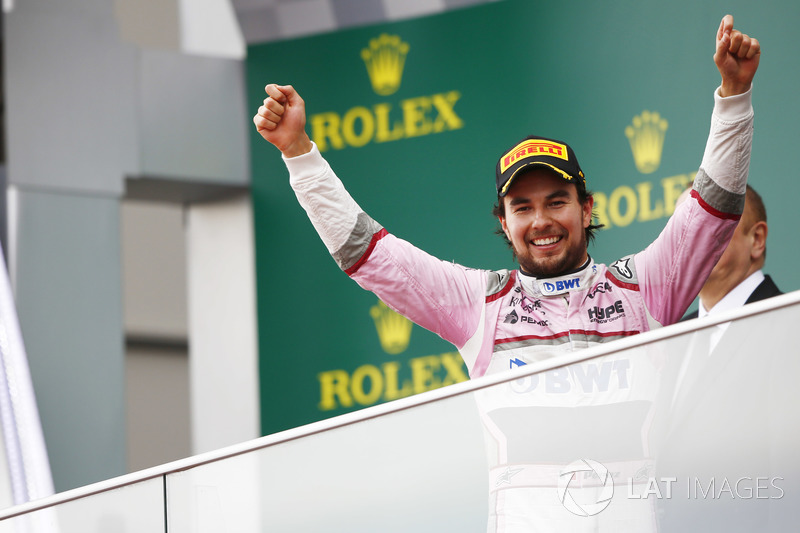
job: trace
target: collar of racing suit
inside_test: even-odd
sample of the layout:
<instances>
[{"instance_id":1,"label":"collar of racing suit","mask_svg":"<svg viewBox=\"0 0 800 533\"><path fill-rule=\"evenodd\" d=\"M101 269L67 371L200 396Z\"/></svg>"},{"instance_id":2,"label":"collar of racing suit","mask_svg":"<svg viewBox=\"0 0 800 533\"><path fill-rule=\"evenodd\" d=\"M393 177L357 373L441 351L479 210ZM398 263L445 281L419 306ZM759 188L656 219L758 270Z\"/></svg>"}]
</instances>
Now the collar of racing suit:
<instances>
[{"instance_id":1,"label":"collar of racing suit","mask_svg":"<svg viewBox=\"0 0 800 533\"><path fill-rule=\"evenodd\" d=\"M597 275L597 267L590 256L584 265L572 272L555 277L541 278L537 278L520 270L520 282L524 291L530 295L552 296L559 296L573 291L584 290L590 286L593 278Z\"/></svg>"}]
</instances>

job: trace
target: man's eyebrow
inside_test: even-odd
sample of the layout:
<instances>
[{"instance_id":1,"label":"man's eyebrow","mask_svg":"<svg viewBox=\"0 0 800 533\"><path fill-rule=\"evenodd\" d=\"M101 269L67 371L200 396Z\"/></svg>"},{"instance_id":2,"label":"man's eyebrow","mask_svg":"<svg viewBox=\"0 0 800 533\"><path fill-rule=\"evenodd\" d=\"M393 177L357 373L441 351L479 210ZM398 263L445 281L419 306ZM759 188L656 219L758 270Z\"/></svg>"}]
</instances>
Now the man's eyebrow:
<instances>
[{"instance_id":1,"label":"man's eyebrow","mask_svg":"<svg viewBox=\"0 0 800 533\"><path fill-rule=\"evenodd\" d=\"M565 189L562 189L555 191L547 196L547 199L550 200L557 198L564 197L570 197L569 192Z\"/></svg>"},{"instance_id":2,"label":"man's eyebrow","mask_svg":"<svg viewBox=\"0 0 800 533\"><path fill-rule=\"evenodd\" d=\"M513 206L530 202L530 198L517 196L512 198L509 202L511 206Z\"/></svg>"},{"instance_id":3,"label":"man's eyebrow","mask_svg":"<svg viewBox=\"0 0 800 533\"><path fill-rule=\"evenodd\" d=\"M552 200L556 198L562 198L570 196L569 191L565 189L560 189L553 192L546 196L546 200ZM531 201L530 198L522 196L517 196L512 198L509 202L510 206L528 203Z\"/></svg>"}]
</instances>

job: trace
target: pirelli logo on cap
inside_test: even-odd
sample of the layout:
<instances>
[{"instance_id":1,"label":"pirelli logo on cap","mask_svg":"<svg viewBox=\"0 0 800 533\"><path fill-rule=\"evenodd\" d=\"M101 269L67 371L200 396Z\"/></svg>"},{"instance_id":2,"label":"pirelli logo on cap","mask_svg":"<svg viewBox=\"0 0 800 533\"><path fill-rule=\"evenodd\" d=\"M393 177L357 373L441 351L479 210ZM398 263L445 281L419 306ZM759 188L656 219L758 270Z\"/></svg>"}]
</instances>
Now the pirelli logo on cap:
<instances>
[{"instance_id":1,"label":"pirelli logo on cap","mask_svg":"<svg viewBox=\"0 0 800 533\"><path fill-rule=\"evenodd\" d=\"M563 144L557 143L550 141L535 139L529 139L519 144L502 157L501 162L501 172L504 172L514 164L520 160L532 155L537 156L541 155L545 156L556 157L568 161L568 156L567 147Z\"/></svg>"}]
</instances>

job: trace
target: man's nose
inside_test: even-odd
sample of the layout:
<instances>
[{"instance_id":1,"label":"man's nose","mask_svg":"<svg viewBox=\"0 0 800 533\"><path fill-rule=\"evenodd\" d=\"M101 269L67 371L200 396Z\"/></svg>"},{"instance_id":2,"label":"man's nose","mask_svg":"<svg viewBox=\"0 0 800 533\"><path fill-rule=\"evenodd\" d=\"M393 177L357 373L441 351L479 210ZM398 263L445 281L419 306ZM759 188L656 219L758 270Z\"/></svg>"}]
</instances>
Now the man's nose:
<instances>
[{"instance_id":1,"label":"man's nose","mask_svg":"<svg viewBox=\"0 0 800 533\"><path fill-rule=\"evenodd\" d=\"M532 213L531 218L529 223L531 230L538 230L548 228L552 221L546 210L537 209Z\"/></svg>"}]
</instances>

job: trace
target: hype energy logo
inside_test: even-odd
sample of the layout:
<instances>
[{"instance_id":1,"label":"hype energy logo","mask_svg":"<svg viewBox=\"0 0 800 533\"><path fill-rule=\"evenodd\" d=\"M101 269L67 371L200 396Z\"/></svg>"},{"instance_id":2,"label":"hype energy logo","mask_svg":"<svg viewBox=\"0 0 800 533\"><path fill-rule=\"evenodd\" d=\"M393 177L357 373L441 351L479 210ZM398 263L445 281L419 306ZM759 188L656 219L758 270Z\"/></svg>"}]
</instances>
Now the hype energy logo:
<instances>
[{"instance_id":1,"label":"hype energy logo","mask_svg":"<svg viewBox=\"0 0 800 533\"><path fill-rule=\"evenodd\" d=\"M632 118L630 123L623 132L630 145L633 165L640 174L648 176L648 180L629 185L622 185L607 193L600 191L594 192L596 223L604 225L604 230L616 227L625 227L635 223L640 223L670 217L674 211L676 202L681 193L694 179L696 171L659 178L654 176L661 165L667 131L669 127L669 121L656 111L645 110Z\"/></svg>"},{"instance_id":2,"label":"hype energy logo","mask_svg":"<svg viewBox=\"0 0 800 533\"><path fill-rule=\"evenodd\" d=\"M360 52L373 92L383 99L379 102L371 105L359 105L344 111L330 111L311 115L308 121L311 127L311 136L321 152L351 148L359 148L371 143L392 142L410 138L442 133L463 128L464 124L456 108L462 94L457 90L396 100L385 100L389 96L394 95L400 88L411 46L396 35L382 34L371 40ZM354 53L349 59L355 60L359 55Z\"/></svg>"},{"instance_id":3,"label":"hype energy logo","mask_svg":"<svg viewBox=\"0 0 800 533\"><path fill-rule=\"evenodd\" d=\"M614 493L614 482L611 474L605 466L598 462L590 459L580 459L568 465L560 472L558 482L558 491L559 499L564 507L574 514L585 517L596 515L605 509L610 503ZM588 480L588 485L584 482Z\"/></svg>"}]
</instances>

